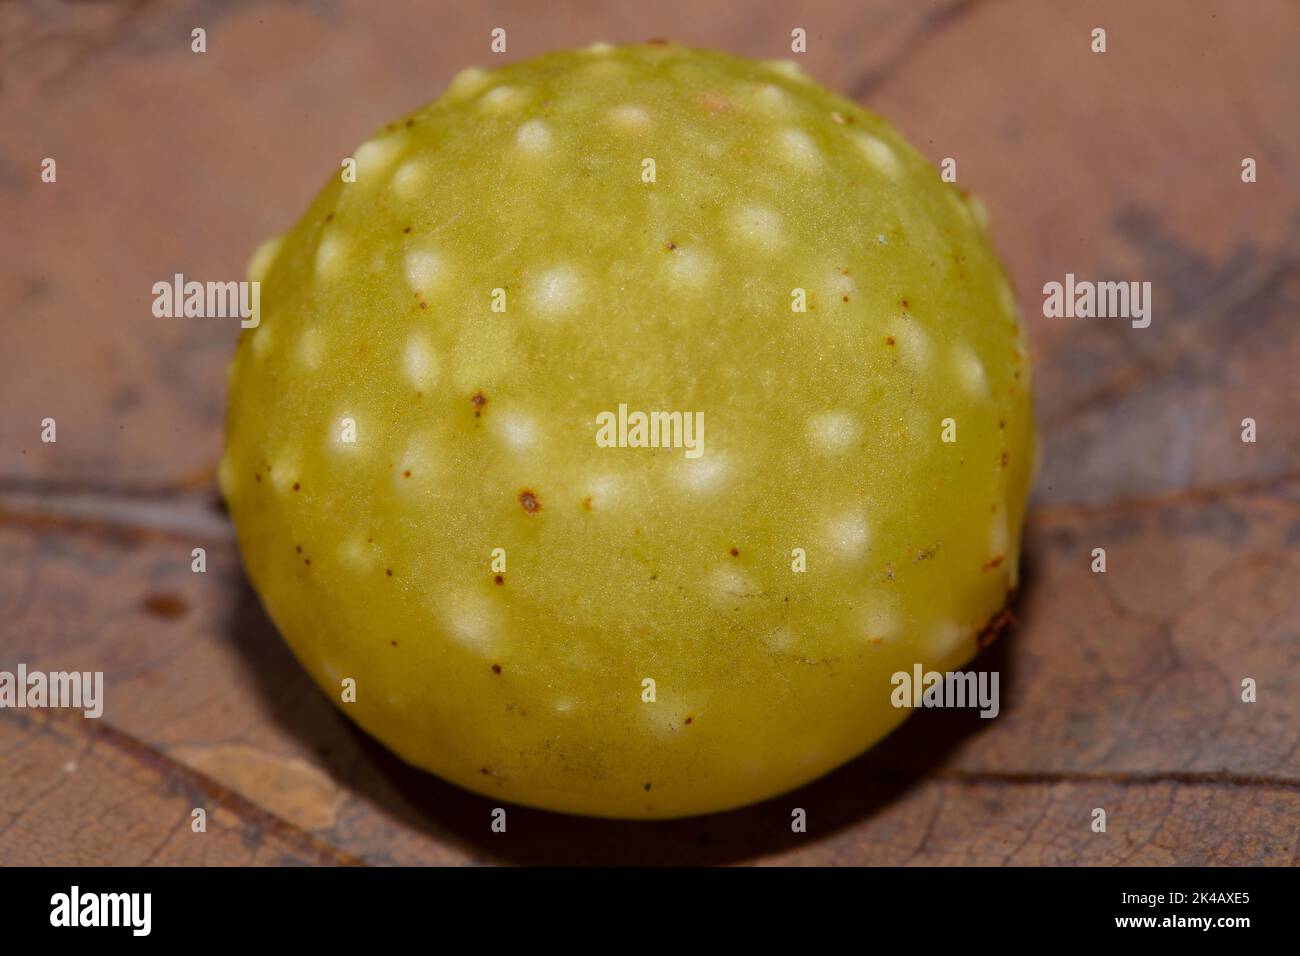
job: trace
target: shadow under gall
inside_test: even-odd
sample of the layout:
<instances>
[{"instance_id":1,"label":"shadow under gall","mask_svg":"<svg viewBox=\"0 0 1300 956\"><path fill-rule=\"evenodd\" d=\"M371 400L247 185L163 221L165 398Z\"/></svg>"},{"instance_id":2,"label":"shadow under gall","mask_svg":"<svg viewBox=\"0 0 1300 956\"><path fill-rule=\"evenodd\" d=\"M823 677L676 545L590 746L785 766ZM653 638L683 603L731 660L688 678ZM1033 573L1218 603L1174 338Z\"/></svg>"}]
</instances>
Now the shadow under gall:
<instances>
[{"instance_id":1,"label":"shadow under gall","mask_svg":"<svg viewBox=\"0 0 1300 956\"><path fill-rule=\"evenodd\" d=\"M624 821L581 817L534 809L475 795L403 762L335 709L306 674L274 628L241 572L230 583L236 590L226 636L241 653L275 720L316 756L320 764L339 785L399 825L456 847L476 861L539 865L711 865L733 863L808 847L885 810L922 783L963 741L989 729L997 721L980 718L977 709L919 709L884 740L844 766L800 788L754 805L720 813L668 821ZM1013 620L966 668L999 673L1001 714L1013 709L1015 698L1015 613L1032 584L1036 559L1032 540L1027 537L1019 592L1009 602ZM872 865L868 847L839 846L823 862ZM400 862L376 847L348 846L345 838L340 848L371 863ZM508 831L502 834L490 831L491 811L498 804L507 807ZM808 833L791 832L791 811L798 806L807 812ZM314 834L333 843L327 830Z\"/></svg>"}]
</instances>

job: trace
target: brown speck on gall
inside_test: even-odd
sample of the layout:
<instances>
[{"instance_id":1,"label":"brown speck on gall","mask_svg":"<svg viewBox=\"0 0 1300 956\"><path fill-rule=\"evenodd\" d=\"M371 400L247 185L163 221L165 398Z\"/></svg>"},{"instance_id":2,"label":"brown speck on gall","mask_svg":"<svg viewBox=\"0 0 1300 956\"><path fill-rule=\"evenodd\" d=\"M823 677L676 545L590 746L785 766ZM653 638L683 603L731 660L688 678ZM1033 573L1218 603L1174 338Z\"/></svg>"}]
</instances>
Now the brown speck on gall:
<instances>
[{"instance_id":1,"label":"brown speck on gall","mask_svg":"<svg viewBox=\"0 0 1300 956\"><path fill-rule=\"evenodd\" d=\"M535 493L529 490L525 490L520 493L518 499L520 504L527 513L535 513L540 510L540 504Z\"/></svg>"},{"instance_id":2,"label":"brown speck on gall","mask_svg":"<svg viewBox=\"0 0 1300 956\"><path fill-rule=\"evenodd\" d=\"M739 556L739 550L737 547L733 546L730 551L731 556L735 557Z\"/></svg>"},{"instance_id":3,"label":"brown speck on gall","mask_svg":"<svg viewBox=\"0 0 1300 956\"><path fill-rule=\"evenodd\" d=\"M475 409L474 413L476 418L481 416L482 411L488 400L486 396L481 391L477 391L471 396L470 400Z\"/></svg>"},{"instance_id":4,"label":"brown speck on gall","mask_svg":"<svg viewBox=\"0 0 1300 956\"><path fill-rule=\"evenodd\" d=\"M494 577L494 583L497 585L504 585L504 579L502 575L499 574Z\"/></svg>"},{"instance_id":5,"label":"brown speck on gall","mask_svg":"<svg viewBox=\"0 0 1300 956\"><path fill-rule=\"evenodd\" d=\"M894 346L896 339L892 336L885 336L885 344L888 346Z\"/></svg>"},{"instance_id":6,"label":"brown speck on gall","mask_svg":"<svg viewBox=\"0 0 1300 956\"><path fill-rule=\"evenodd\" d=\"M391 568L387 568L386 570L385 568L386 574L386 576L390 577L394 576Z\"/></svg>"},{"instance_id":7,"label":"brown speck on gall","mask_svg":"<svg viewBox=\"0 0 1300 956\"><path fill-rule=\"evenodd\" d=\"M296 492L300 490L300 482L295 482L292 486L292 490Z\"/></svg>"},{"instance_id":8,"label":"brown speck on gall","mask_svg":"<svg viewBox=\"0 0 1300 956\"><path fill-rule=\"evenodd\" d=\"M502 674L502 668L500 664L493 664L491 667L492 672L497 675Z\"/></svg>"}]
</instances>

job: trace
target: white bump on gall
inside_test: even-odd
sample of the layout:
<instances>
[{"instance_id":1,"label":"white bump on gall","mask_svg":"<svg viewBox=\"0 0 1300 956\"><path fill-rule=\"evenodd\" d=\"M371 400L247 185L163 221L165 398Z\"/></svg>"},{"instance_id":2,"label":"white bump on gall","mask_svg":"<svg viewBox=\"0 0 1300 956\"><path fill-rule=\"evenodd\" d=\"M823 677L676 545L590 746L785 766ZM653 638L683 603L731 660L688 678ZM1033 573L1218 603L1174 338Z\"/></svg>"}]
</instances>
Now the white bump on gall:
<instances>
[{"instance_id":1,"label":"white bump on gall","mask_svg":"<svg viewBox=\"0 0 1300 956\"><path fill-rule=\"evenodd\" d=\"M617 501L619 483L617 478L610 474L602 474L589 479L584 486L585 498L589 499L588 503L591 509L608 509Z\"/></svg>"},{"instance_id":2,"label":"white bump on gall","mask_svg":"<svg viewBox=\"0 0 1300 956\"><path fill-rule=\"evenodd\" d=\"M507 85L501 85L490 90L482 96L479 102L481 107L485 112L502 114L519 108L528 98L525 92L515 87Z\"/></svg>"},{"instance_id":3,"label":"white bump on gall","mask_svg":"<svg viewBox=\"0 0 1300 956\"><path fill-rule=\"evenodd\" d=\"M862 633L863 638L870 641L894 641L901 635L901 623L898 613L891 607L882 603L873 603L863 612L861 621Z\"/></svg>"},{"instance_id":4,"label":"white bump on gall","mask_svg":"<svg viewBox=\"0 0 1300 956\"><path fill-rule=\"evenodd\" d=\"M668 261L668 270L670 278L674 283L694 288L701 288L707 283L714 271L713 258L700 249L693 247L679 247L673 251Z\"/></svg>"},{"instance_id":5,"label":"white bump on gall","mask_svg":"<svg viewBox=\"0 0 1300 956\"><path fill-rule=\"evenodd\" d=\"M528 295L529 303L535 312L544 316L553 317L574 311L581 303L583 292L583 284L581 278L573 268L564 264L553 267L542 273L530 287Z\"/></svg>"},{"instance_id":6,"label":"white bump on gall","mask_svg":"<svg viewBox=\"0 0 1300 956\"><path fill-rule=\"evenodd\" d=\"M861 514L850 513L834 519L826 525L826 534L827 544L836 556L845 560L857 560L865 554L869 540L869 530L866 520Z\"/></svg>"},{"instance_id":7,"label":"white bump on gall","mask_svg":"<svg viewBox=\"0 0 1300 956\"><path fill-rule=\"evenodd\" d=\"M300 335L294 350L294 358L305 370L314 371L320 367L324 353L324 347L323 334L317 326L310 326Z\"/></svg>"},{"instance_id":8,"label":"white bump on gall","mask_svg":"<svg viewBox=\"0 0 1300 956\"><path fill-rule=\"evenodd\" d=\"M922 642L922 649L929 663L938 664L950 655L959 645L966 633L957 622L949 620L941 620L932 625L926 633Z\"/></svg>"},{"instance_id":9,"label":"white bump on gall","mask_svg":"<svg viewBox=\"0 0 1300 956\"><path fill-rule=\"evenodd\" d=\"M290 492L298 481L299 463L296 454L290 453L285 453L272 461L269 467L270 482L275 491L281 493Z\"/></svg>"},{"instance_id":10,"label":"white bump on gall","mask_svg":"<svg viewBox=\"0 0 1300 956\"><path fill-rule=\"evenodd\" d=\"M858 425L851 416L843 412L831 411L814 415L808 420L807 435L812 445L819 450L828 453L841 453L847 451L852 445L858 434Z\"/></svg>"},{"instance_id":11,"label":"white bump on gall","mask_svg":"<svg viewBox=\"0 0 1300 956\"><path fill-rule=\"evenodd\" d=\"M537 424L530 416L516 411L506 410L499 410L492 417L492 424L497 436L506 447L516 452L526 451L535 444L539 430Z\"/></svg>"},{"instance_id":12,"label":"white bump on gall","mask_svg":"<svg viewBox=\"0 0 1300 956\"><path fill-rule=\"evenodd\" d=\"M772 653L777 654L789 653L797 642L797 635L787 627L781 626L764 635L761 639L766 648Z\"/></svg>"},{"instance_id":13,"label":"white bump on gall","mask_svg":"<svg viewBox=\"0 0 1300 956\"><path fill-rule=\"evenodd\" d=\"M901 359L912 368L923 369L929 364L931 356L931 347L929 338L914 319L902 319L896 325L895 336Z\"/></svg>"},{"instance_id":14,"label":"white bump on gall","mask_svg":"<svg viewBox=\"0 0 1300 956\"><path fill-rule=\"evenodd\" d=\"M793 167L805 171L810 171L820 167L822 156L812 138L802 130L790 128L778 132L775 150L776 155Z\"/></svg>"},{"instance_id":15,"label":"white bump on gall","mask_svg":"<svg viewBox=\"0 0 1300 956\"><path fill-rule=\"evenodd\" d=\"M391 182L394 191L401 199L412 200L420 196L428 180L428 171L426 166L418 160L409 160L397 168L393 175Z\"/></svg>"},{"instance_id":16,"label":"white bump on gall","mask_svg":"<svg viewBox=\"0 0 1300 956\"><path fill-rule=\"evenodd\" d=\"M538 156L546 152L550 147L552 139L550 128L542 120L529 120L520 126L516 133L515 142L520 151L527 155Z\"/></svg>"},{"instance_id":17,"label":"white bump on gall","mask_svg":"<svg viewBox=\"0 0 1300 956\"><path fill-rule=\"evenodd\" d=\"M248 276L250 281L262 281L273 263L281 247L284 236L276 236L263 241L256 249L247 267Z\"/></svg>"},{"instance_id":18,"label":"white bump on gall","mask_svg":"<svg viewBox=\"0 0 1300 956\"><path fill-rule=\"evenodd\" d=\"M769 69L787 78L807 83L808 78L796 62L787 59L765 60L764 65Z\"/></svg>"},{"instance_id":19,"label":"white bump on gall","mask_svg":"<svg viewBox=\"0 0 1300 956\"><path fill-rule=\"evenodd\" d=\"M435 289L444 273L444 267L441 257L429 250L412 250L406 253L404 260L404 272L408 283L413 290L427 295Z\"/></svg>"},{"instance_id":20,"label":"white bump on gall","mask_svg":"<svg viewBox=\"0 0 1300 956\"><path fill-rule=\"evenodd\" d=\"M708 575L706 583L706 590L708 598L719 606L730 606L739 601L758 596L761 590L757 582L747 573L735 567L724 566L713 569Z\"/></svg>"},{"instance_id":21,"label":"white bump on gall","mask_svg":"<svg viewBox=\"0 0 1300 956\"><path fill-rule=\"evenodd\" d=\"M969 227L973 228L977 225L971 208L956 187L950 185L944 192L946 200L957 216Z\"/></svg>"},{"instance_id":22,"label":"white bump on gall","mask_svg":"<svg viewBox=\"0 0 1300 956\"><path fill-rule=\"evenodd\" d=\"M489 82L489 75L485 70L474 67L470 67L459 72L454 78L448 88L447 97L453 100L467 98L480 90Z\"/></svg>"},{"instance_id":23,"label":"white bump on gall","mask_svg":"<svg viewBox=\"0 0 1300 956\"><path fill-rule=\"evenodd\" d=\"M354 571L365 571L373 567L374 557L372 550L363 537L356 536L344 538L340 543L337 553L339 562L344 566Z\"/></svg>"},{"instance_id":24,"label":"white bump on gall","mask_svg":"<svg viewBox=\"0 0 1300 956\"><path fill-rule=\"evenodd\" d=\"M1000 275L996 284L996 289L1000 308L1003 315L1008 318L1017 318L1018 311L1014 295L1009 283Z\"/></svg>"},{"instance_id":25,"label":"white bump on gall","mask_svg":"<svg viewBox=\"0 0 1300 956\"><path fill-rule=\"evenodd\" d=\"M274 336L270 325L262 322L252 334L252 348L254 356L259 359L264 359L269 355L271 347L274 341Z\"/></svg>"},{"instance_id":26,"label":"white bump on gall","mask_svg":"<svg viewBox=\"0 0 1300 956\"><path fill-rule=\"evenodd\" d=\"M476 595L463 594L449 599L444 613L445 623L452 638L469 650L485 655L492 651L496 643L495 638L499 623L495 608L486 600Z\"/></svg>"},{"instance_id":27,"label":"white bump on gall","mask_svg":"<svg viewBox=\"0 0 1300 956\"><path fill-rule=\"evenodd\" d=\"M959 343L952 347L952 360L958 381L964 391L973 397L983 398L988 396L988 382L984 367L972 349L967 345Z\"/></svg>"},{"instance_id":28,"label":"white bump on gall","mask_svg":"<svg viewBox=\"0 0 1300 956\"><path fill-rule=\"evenodd\" d=\"M614 127L625 132L638 132L648 129L652 123L649 113L641 107L625 105L612 109L609 114L609 120Z\"/></svg>"},{"instance_id":29,"label":"white bump on gall","mask_svg":"<svg viewBox=\"0 0 1300 956\"><path fill-rule=\"evenodd\" d=\"M331 232L323 236L317 248L315 259L315 269L318 279L332 279L337 277L345 271L345 267L348 256L348 243L335 233Z\"/></svg>"},{"instance_id":30,"label":"white bump on gall","mask_svg":"<svg viewBox=\"0 0 1300 956\"><path fill-rule=\"evenodd\" d=\"M793 113L793 99L786 91L779 87L771 84L764 84L754 97L754 102L762 112L775 117L783 117Z\"/></svg>"},{"instance_id":31,"label":"white bump on gall","mask_svg":"<svg viewBox=\"0 0 1300 956\"><path fill-rule=\"evenodd\" d=\"M354 155L357 171L357 184L365 185L371 177L384 171L394 161L401 150L402 143L395 137L386 137L368 141L356 149Z\"/></svg>"},{"instance_id":32,"label":"white bump on gall","mask_svg":"<svg viewBox=\"0 0 1300 956\"><path fill-rule=\"evenodd\" d=\"M409 382L420 391L431 389L437 380L439 368L437 356L429 336L421 331L408 336L403 348L403 368Z\"/></svg>"},{"instance_id":33,"label":"white bump on gall","mask_svg":"<svg viewBox=\"0 0 1300 956\"><path fill-rule=\"evenodd\" d=\"M428 493L429 485L437 476L436 470L439 462L435 441L431 433L427 431L421 431L411 436L402 455L393 472L393 480L399 491L413 492L417 490L423 495Z\"/></svg>"},{"instance_id":34,"label":"white bump on gall","mask_svg":"<svg viewBox=\"0 0 1300 956\"><path fill-rule=\"evenodd\" d=\"M903 171L901 162L893 150L882 140L868 133L860 132L853 137L856 145L870 164L880 173L890 180L896 180L901 176Z\"/></svg>"},{"instance_id":35,"label":"white bump on gall","mask_svg":"<svg viewBox=\"0 0 1300 956\"><path fill-rule=\"evenodd\" d=\"M228 451L220 459L217 472L218 484L223 498L229 500L235 487L235 464L232 456Z\"/></svg>"},{"instance_id":36,"label":"white bump on gall","mask_svg":"<svg viewBox=\"0 0 1300 956\"><path fill-rule=\"evenodd\" d=\"M1005 561L1009 535L1005 509L999 509L995 514L990 524L989 532L988 545L991 560L1001 558Z\"/></svg>"},{"instance_id":37,"label":"white bump on gall","mask_svg":"<svg viewBox=\"0 0 1300 956\"><path fill-rule=\"evenodd\" d=\"M830 274L829 283L831 293L834 297L842 300L843 296L853 294L856 290L856 284L851 274L842 269L836 269Z\"/></svg>"},{"instance_id":38,"label":"white bump on gall","mask_svg":"<svg viewBox=\"0 0 1300 956\"><path fill-rule=\"evenodd\" d=\"M654 706L638 706L635 712L640 721L649 732L662 739L675 737L680 735L690 728L685 725L685 717L693 711L699 711L699 707L686 708L682 705L671 705L661 697Z\"/></svg>"},{"instance_id":39,"label":"white bump on gall","mask_svg":"<svg viewBox=\"0 0 1300 956\"><path fill-rule=\"evenodd\" d=\"M767 208L753 205L747 205L734 210L730 217L731 234L735 240L756 250L767 252L775 251L784 245L785 239L782 222L778 214Z\"/></svg>"},{"instance_id":40,"label":"white bump on gall","mask_svg":"<svg viewBox=\"0 0 1300 956\"><path fill-rule=\"evenodd\" d=\"M724 457L711 453L696 459L683 459L677 464L676 483L685 491L698 495L703 495L715 492L724 485L728 477L729 467Z\"/></svg>"}]
</instances>

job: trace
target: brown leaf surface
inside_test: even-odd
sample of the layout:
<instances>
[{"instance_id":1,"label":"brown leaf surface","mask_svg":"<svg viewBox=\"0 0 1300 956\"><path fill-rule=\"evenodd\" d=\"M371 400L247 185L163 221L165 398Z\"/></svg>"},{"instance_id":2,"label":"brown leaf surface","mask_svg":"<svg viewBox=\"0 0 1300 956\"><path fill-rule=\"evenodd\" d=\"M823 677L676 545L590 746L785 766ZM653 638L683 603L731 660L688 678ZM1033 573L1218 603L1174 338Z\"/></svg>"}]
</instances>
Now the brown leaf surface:
<instances>
[{"instance_id":1,"label":"brown leaf surface","mask_svg":"<svg viewBox=\"0 0 1300 956\"><path fill-rule=\"evenodd\" d=\"M1298 145L1300 8L1283 2L1038 4L1028 0L895 3L567 5L547 13L518 2L451 16L438 7L413 31L398 5L0 5L0 126L0 222L4 222L0 429L0 668L105 670L109 694L103 720L0 710L0 863L304 863L659 862L1296 865L1300 854L1300 390ZM231 323L152 318L150 285L178 271L197 277L238 275L257 240L288 225L344 153L385 119L434 96L460 67L487 61L487 30L507 26L512 60L555 47L663 36L767 58L786 56L792 26L809 30L808 72L894 120L930 158L957 157L960 182L983 197L1028 318L1045 450L1027 541L1019 621L979 662L1002 673L1002 714L993 722L950 712L919 714L863 758L799 792L732 814L654 825L581 820L515 808L507 837L488 832L490 803L405 766L339 716L298 667L243 582L225 517L212 505ZM1041 318L1038 289L1069 271L1083 278L1150 279L1156 291L1153 326ZM1089 29L1107 27L1110 53L1088 53ZM188 53L191 26L207 27L209 54ZM58 157L59 185L38 183L43 156ZM1107 548L1109 574L1089 573L1091 548ZM809 834L790 834L791 807L808 810ZM1259 160L1259 183L1240 183L1241 157ZM39 421L58 419L59 443L40 444ZM1241 678L1259 681L1259 703L1239 703ZM193 546L208 548L208 574L188 570ZM1259 421L1259 444L1239 442L1244 416ZM208 833L189 831L192 808L208 809ZM1109 812L1106 835L1088 828L1096 806Z\"/></svg>"}]
</instances>

